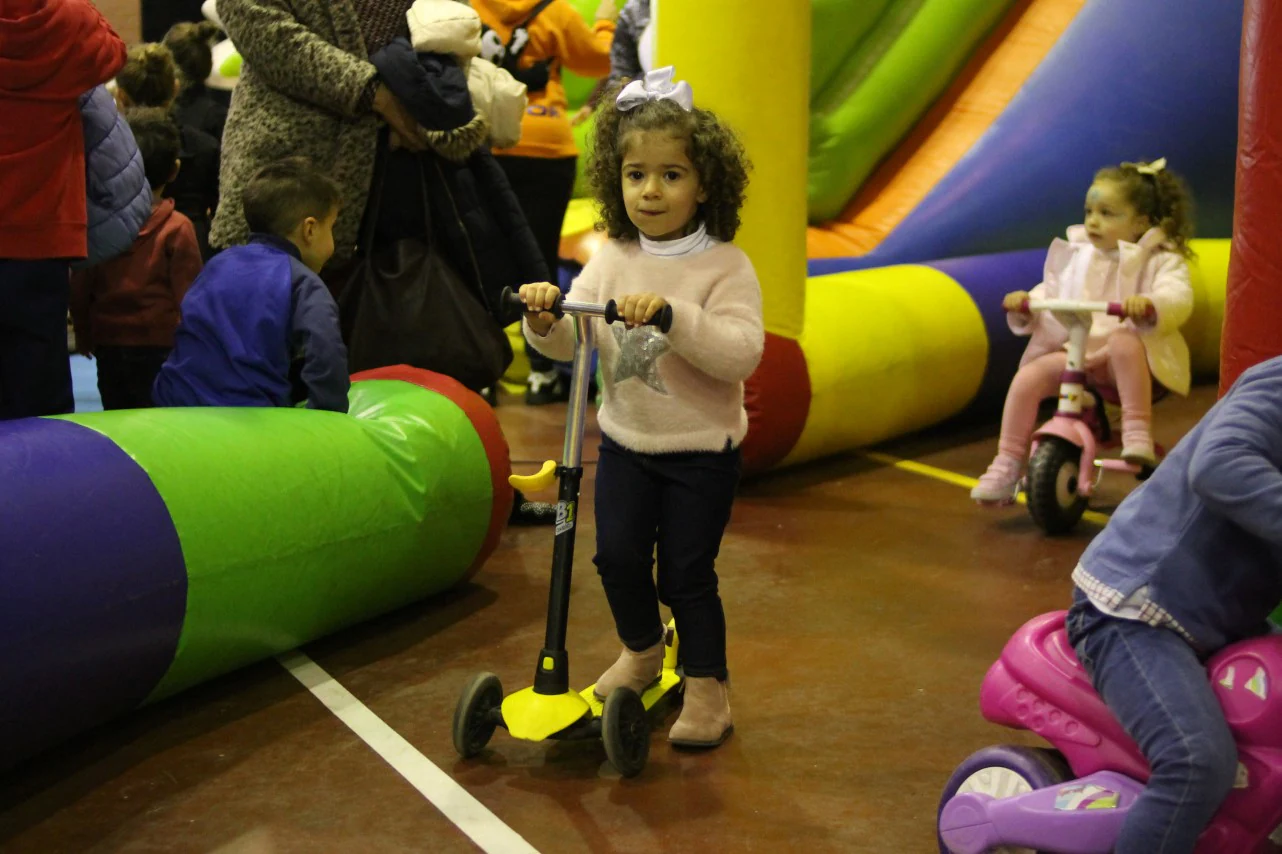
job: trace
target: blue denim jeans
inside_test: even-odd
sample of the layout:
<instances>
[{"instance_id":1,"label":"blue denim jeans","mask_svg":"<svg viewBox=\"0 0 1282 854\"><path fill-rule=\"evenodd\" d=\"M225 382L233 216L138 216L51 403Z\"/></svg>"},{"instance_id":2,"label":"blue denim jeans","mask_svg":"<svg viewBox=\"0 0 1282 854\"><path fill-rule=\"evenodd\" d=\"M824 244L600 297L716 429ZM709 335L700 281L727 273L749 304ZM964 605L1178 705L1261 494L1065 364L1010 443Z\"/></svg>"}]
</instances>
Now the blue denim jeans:
<instances>
[{"instance_id":1,"label":"blue denim jeans","mask_svg":"<svg viewBox=\"0 0 1282 854\"><path fill-rule=\"evenodd\" d=\"M1079 589L1067 619L1068 638L1103 700L1141 749L1152 770L1148 784L1131 809L1115 847L1115 854L1189 854L1235 782L1237 763L1236 747L1223 713L1211 687L1205 665L1191 645L1173 631L1106 615L1094 607Z\"/></svg>"}]
</instances>

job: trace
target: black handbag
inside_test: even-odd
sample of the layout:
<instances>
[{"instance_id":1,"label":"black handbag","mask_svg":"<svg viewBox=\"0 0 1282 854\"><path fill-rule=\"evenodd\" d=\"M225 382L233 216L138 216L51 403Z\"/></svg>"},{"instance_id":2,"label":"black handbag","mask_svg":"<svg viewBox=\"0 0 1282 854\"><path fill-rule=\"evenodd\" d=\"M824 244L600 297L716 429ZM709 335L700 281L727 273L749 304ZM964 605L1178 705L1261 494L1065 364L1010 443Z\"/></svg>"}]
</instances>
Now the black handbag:
<instances>
[{"instance_id":1,"label":"black handbag","mask_svg":"<svg viewBox=\"0 0 1282 854\"><path fill-rule=\"evenodd\" d=\"M349 366L352 373L401 363L450 376L470 389L479 390L496 384L514 358L507 335L488 310L478 284L470 284L438 249L432 236L432 217L421 155L417 159L426 227L422 236L403 237L382 245L373 245L387 171L382 157L376 173L361 236L361 256L340 294L340 309L348 339Z\"/></svg>"}]
</instances>

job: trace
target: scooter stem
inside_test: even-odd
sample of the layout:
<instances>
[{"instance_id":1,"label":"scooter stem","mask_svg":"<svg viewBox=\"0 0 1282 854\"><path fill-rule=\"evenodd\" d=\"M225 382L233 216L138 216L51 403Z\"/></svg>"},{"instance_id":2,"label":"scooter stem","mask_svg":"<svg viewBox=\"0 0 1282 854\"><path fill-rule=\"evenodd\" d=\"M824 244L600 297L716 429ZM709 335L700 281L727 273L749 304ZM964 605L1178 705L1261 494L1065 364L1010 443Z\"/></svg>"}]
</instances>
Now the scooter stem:
<instances>
[{"instance_id":1,"label":"scooter stem","mask_svg":"<svg viewBox=\"0 0 1282 854\"><path fill-rule=\"evenodd\" d=\"M560 476L556 526L544 648L540 652L533 686L535 693L553 695L566 693L569 689L568 655L565 649L580 487L582 476L582 452L594 340L591 318L575 313L574 318L577 341L572 371L569 407Z\"/></svg>"},{"instance_id":2,"label":"scooter stem","mask_svg":"<svg viewBox=\"0 0 1282 854\"><path fill-rule=\"evenodd\" d=\"M584 426L588 403L592 357L594 349L594 328L590 318L576 313L574 319L577 342L572 371L568 418L563 448L562 465L566 468L577 468L581 466Z\"/></svg>"}]
</instances>

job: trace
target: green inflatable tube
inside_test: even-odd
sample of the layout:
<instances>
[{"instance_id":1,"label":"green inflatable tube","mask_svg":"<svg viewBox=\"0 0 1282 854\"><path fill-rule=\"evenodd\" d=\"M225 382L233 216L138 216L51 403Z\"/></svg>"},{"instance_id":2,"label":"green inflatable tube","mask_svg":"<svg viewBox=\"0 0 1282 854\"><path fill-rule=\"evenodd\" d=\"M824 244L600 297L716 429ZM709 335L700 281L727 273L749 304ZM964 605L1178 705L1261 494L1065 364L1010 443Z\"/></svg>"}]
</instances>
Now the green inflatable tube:
<instances>
[{"instance_id":1,"label":"green inflatable tube","mask_svg":"<svg viewBox=\"0 0 1282 854\"><path fill-rule=\"evenodd\" d=\"M66 416L112 440L144 470L164 502L180 543L187 576L186 612L173 661L146 700L151 701L451 587L477 568L494 548L511 504L508 452L493 414L481 399L445 377L400 366L354 377L349 415L295 409L165 409Z\"/></svg>"}]
</instances>

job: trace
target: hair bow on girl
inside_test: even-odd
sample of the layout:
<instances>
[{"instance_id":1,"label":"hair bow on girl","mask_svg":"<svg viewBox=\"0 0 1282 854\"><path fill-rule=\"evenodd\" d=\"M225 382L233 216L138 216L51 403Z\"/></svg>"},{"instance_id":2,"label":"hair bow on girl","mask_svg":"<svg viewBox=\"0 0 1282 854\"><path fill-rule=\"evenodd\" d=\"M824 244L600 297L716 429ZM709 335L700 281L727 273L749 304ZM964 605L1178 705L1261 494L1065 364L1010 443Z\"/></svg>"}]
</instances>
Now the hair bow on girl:
<instances>
[{"instance_id":1,"label":"hair bow on girl","mask_svg":"<svg viewBox=\"0 0 1282 854\"><path fill-rule=\"evenodd\" d=\"M671 100L688 112L693 109L693 92L687 81L673 82L675 70L673 65L649 71L643 80L634 80L624 87L616 99L616 109L624 113L650 101Z\"/></svg>"},{"instance_id":2,"label":"hair bow on girl","mask_svg":"<svg viewBox=\"0 0 1282 854\"><path fill-rule=\"evenodd\" d=\"M1149 163L1123 163L1122 166L1134 168L1138 173L1144 175L1155 176L1166 168L1166 158L1160 158Z\"/></svg>"}]
</instances>

